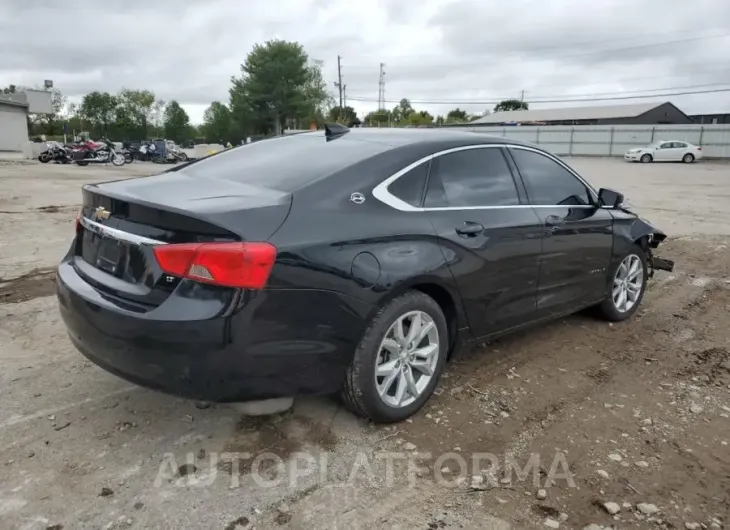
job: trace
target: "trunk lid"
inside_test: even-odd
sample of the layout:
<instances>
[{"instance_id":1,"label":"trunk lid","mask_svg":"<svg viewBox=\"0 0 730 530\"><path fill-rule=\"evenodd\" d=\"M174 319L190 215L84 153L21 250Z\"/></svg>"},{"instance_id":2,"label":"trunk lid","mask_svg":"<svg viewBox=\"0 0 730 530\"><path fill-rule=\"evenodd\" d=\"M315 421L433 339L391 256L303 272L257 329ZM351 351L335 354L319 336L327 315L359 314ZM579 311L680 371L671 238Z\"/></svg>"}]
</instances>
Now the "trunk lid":
<instances>
[{"instance_id":1,"label":"trunk lid","mask_svg":"<svg viewBox=\"0 0 730 530\"><path fill-rule=\"evenodd\" d=\"M286 219L291 205L291 195L277 190L225 180L192 178L181 171L145 177L84 186L82 208L73 256L75 268L87 281L131 310L147 311L161 304L179 283L179 279L163 273L157 264L152 249L158 244L224 241L267 241ZM206 285L205 289L228 289Z\"/></svg>"}]
</instances>

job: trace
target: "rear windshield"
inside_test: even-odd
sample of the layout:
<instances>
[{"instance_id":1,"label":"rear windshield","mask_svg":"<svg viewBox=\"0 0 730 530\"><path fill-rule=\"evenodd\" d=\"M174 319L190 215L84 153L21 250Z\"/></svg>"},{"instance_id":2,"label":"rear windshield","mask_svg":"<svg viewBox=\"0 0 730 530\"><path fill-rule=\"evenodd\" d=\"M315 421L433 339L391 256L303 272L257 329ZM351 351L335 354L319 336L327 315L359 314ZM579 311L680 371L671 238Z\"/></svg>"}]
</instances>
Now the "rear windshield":
<instances>
[{"instance_id":1,"label":"rear windshield","mask_svg":"<svg viewBox=\"0 0 730 530\"><path fill-rule=\"evenodd\" d=\"M195 178L204 178L228 180L261 186L286 192L291 192L317 180L388 149L389 145L340 138L327 142L323 133L304 133L264 140L232 149L201 160L181 169L182 172Z\"/></svg>"}]
</instances>

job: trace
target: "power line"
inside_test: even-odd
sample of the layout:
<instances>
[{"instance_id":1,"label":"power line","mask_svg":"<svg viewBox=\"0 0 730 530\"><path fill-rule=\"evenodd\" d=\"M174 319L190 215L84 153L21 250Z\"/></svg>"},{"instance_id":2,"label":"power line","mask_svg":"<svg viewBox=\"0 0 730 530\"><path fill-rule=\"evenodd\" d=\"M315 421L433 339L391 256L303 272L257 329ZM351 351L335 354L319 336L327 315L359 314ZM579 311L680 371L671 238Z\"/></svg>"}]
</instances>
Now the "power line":
<instances>
[{"instance_id":1,"label":"power line","mask_svg":"<svg viewBox=\"0 0 730 530\"><path fill-rule=\"evenodd\" d=\"M581 102L625 100L634 99L642 99L671 96L730 92L730 87L724 88L702 90L673 92L662 94L648 94L617 97L595 98L576 98L562 99L540 100L534 103L568 103ZM472 105L489 105L498 103L505 99L513 99L511 98L505 98L501 99L478 100L442 100L438 101L416 100L408 100L413 104L430 104L437 105L441 104ZM355 97L351 96L349 100L363 102L376 102L371 98ZM385 100L389 103L398 103L399 100Z\"/></svg>"},{"instance_id":2,"label":"power line","mask_svg":"<svg viewBox=\"0 0 730 530\"><path fill-rule=\"evenodd\" d=\"M726 33L718 35L702 36L651 43L626 47L595 51L584 53L554 56L549 59L558 59L578 57L625 51L630 51L638 49L642 49L674 44L710 39L729 37L730 33Z\"/></svg>"},{"instance_id":3,"label":"power line","mask_svg":"<svg viewBox=\"0 0 730 530\"><path fill-rule=\"evenodd\" d=\"M522 52L539 51L569 47L574 48L602 44L640 40L665 37L672 35L693 32L697 31L694 29L685 29L666 32L656 33L649 33L638 36L616 37L605 39L573 42L557 44L548 44L540 43L530 47L527 47L517 50ZM635 46L643 47L648 46L652 47L661 45L723 37L729 35L725 33L710 36L704 33L715 31L720 31L727 32L728 27L716 27L703 30L703 34L692 37L675 40L664 41L653 43L639 44L631 46L632 50ZM493 41L481 42L480 46L492 46L497 48L493 51L501 53L504 51L501 47L505 44L505 39L499 39ZM375 57L375 54L358 54L359 57Z\"/></svg>"},{"instance_id":4,"label":"power line","mask_svg":"<svg viewBox=\"0 0 730 530\"><path fill-rule=\"evenodd\" d=\"M656 76L649 76L630 78L612 78L608 80L612 83L623 83L631 81L650 80L668 78L681 78L701 75L730 72L730 68L694 71L688 73ZM683 89L725 85L729 83L717 83L713 84L709 84L663 88L639 89L626 90L617 93L621 94L639 92L645 92ZM586 97L617 94L616 90L611 92L582 94L538 95L528 97L531 101L539 99L550 98L575 97ZM540 85L524 90L528 94L536 90L543 88L566 87L574 87L577 83L566 83L562 84ZM358 98L367 99L370 97L366 95L357 96L357 94L351 98ZM505 91L513 94L518 92L522 89L514 89ZM512 95L501 98L501 100L508 99L515 97ZM592 84L586 80L584 84ZM475 92L481 89L471 89ZM380 92L378 101L381 101ZM603 81L605 85L608 81ZM382 108L381 104L378 108Z\"/></svg>"},{"instance_id":5,"label":"power line","mask_svg":"<svg viewBox=\"0 0 730 530\"><path fill-rule=\"evenodd\" d=\"M726 82L707 84L658 88L629 90L625 91L617 91L593 93L573 94L558 94L528 97L529 102L538 103L546 99L581 98L604 96L618 96L622 95L627 96L634 94L641 96L646 92L655 92L674 91L694 89L703 89L712 87L725 86L730 85L730 80ZM507 99L514 99L514 95L500 97L494 99L500 101ZM520 100L525 101L524 89L521 93ZM656 94L657 98L666 94ZM364 99L368 99L368 96L359 96ZM437 103L434 99L432 103ZM353 100L356 96L350 98ZM468 99L463 101L469 102Z\"/></svg>"},{"instance_id":6,"label":"power line","mask_svg":"<svg viewBox=\"0 0 730 530\"><path fill-rule=\"evenodd\" d=\"M722 68L724 69L701 70L691 71L680 74L671 74L655 76L648 76L628 78L618 78L612 79L609 81L616 83L622 83L634 81L674 78L680 78L719 73L730 72L730 68ZM526 90L530 91L545 88L563 87L570 86L575 86L575 83L564 83L562 84L539 85ZM585 80L584 84L597 84ZM718 64L716 63L707 63L710 64Z\"/></svg>"}]
</instances>

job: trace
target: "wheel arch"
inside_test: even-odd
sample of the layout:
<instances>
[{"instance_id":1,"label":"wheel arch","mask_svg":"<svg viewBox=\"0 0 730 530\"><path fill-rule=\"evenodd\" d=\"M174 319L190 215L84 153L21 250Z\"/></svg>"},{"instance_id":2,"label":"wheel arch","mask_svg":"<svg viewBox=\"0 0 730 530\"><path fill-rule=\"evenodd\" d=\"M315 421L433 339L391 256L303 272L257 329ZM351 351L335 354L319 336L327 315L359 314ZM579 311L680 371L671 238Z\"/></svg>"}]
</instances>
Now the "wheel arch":
<instances>
[{"instance_id":1,"label":"wheel arch","mask_svg":"<svg viewBox=\"0 0 730 530\"><path fill-rule=\"evenodd\" d=\"M460 336L460 331L467 327L467 322L459 293L454 285L450 285L441 278L430 276L417 276L400 282L384 294L378 301L376 307L368 318L368 322L372 320L380 309L394 299L409 291L418 291L432 298L440 307L446 319L449 335L449 347L448 356L452 354L459 342Z\"/></svg>"}]
</instances>

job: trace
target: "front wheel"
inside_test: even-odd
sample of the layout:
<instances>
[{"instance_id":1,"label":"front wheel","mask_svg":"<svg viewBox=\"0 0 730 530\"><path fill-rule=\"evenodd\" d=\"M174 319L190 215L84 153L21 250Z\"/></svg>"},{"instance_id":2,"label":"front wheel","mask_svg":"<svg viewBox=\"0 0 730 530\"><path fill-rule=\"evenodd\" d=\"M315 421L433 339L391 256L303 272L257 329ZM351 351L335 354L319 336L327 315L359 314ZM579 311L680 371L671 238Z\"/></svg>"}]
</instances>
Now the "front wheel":
<instances>
[{"instance_id":1,"label":"front wheel","mask_svg":"<svg viewBox=\"0 0 730 530\"><path fill-rule=\"evenodd\" d=\"M447 323L440 306L430 297L420 292L410 291L391 301L380 310L366 331L357 348L351 365L348 369L342 394L344 404L354 413L380 423L391 423L405 420L419 410L432 395L445 365L449 342Z\"/></svg>"},{"instance_id":2,"label":"front wheel","mask_svg":"<svg viewBox=\"0 0 730 530\"><path fill-rule=\"evenodd\" d=\"M636 243L613 269L609 286L609 295L599 307L599 311L606 320L617 322L628 319L636 312L643 298L648 280L648 272L646 252Z\"/></svg>"},{"instance_id":3,"label":"front wheel","mask_svg":"<svg viewBox=\"0 0 730 530\"><path fill-rule=\"evenodd\" d=\"M90 162L81 160L80 161L76 161L77 165L82 166L88 166Z\"/></svg>"},{"instance_id":4,"label":"front wheel","mask_svg":"<svg viewBox=\"0 0 730 530\"><path fill-rule=\"evenodd\" d=\"M111 161L113 165L118 167L124 165L125 161L125 157L121 155L112 152L111 157Z\"/></svg>"},{"instance_id":5,"label":"front wheel","mask_svg":"<svg viewBox=\"0 0 730 530\"><path fill-rule=\"evenodd\" d=\"M42 163L48 163L50 160L50 156L47 154L49 153L41 153L38 158L38 160Z\"/></svg>"},{"instance_id":6,"label":"front wheel","mask_svg":"<svg viewBox=\"0 0 730 530\"><path fill-rule=\"evenodd\" d=\"M179 156L179 160L184 163L188 161L188 157L186 153L182 152L177 156Z\"/></svg>"},{"instance_id":7,"label":"front wheel","mask_svg":"<svg viewBox=\"0 0 730 530\"><path fill-rule=\"evenodd\" d=\"M688 153L686 154L685 154L682 160L685 163L692 163L695 159L694 155L690 154L692 153Z\"/></svg>"},{"instance_id":8,"label":"front wheel","mask_svg":"<svg viewBox=\"0 0 730 530\"><path fill-rule=\"evenodd\" d=\"M648 154L643 154L640 159L642 163L649 163L653 161L653 159L652 155Z\"/></svg>"}]
</instances>

